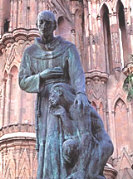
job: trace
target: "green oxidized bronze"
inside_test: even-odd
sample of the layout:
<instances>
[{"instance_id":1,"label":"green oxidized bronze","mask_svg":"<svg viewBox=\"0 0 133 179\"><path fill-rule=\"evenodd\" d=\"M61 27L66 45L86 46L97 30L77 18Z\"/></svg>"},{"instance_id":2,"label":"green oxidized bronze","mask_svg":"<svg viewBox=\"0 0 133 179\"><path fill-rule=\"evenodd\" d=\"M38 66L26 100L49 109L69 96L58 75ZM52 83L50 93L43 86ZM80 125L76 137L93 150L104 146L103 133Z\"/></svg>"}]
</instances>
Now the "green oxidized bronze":
<instances>
[{"instance_id":1,"label":"green oxidized bronze","mask_svg":"<svg viewBox=\"0 0 133 179\"><path fill-rule=\"evenodd\" d=\"M40 38L36 38L34 44L27 48L24 52L20 68L19 77L19 84L22 90L31 93L37 93L36 118L36 131L37 141L38 163L37 179L104 179L103 170L106 163L113 151L113 145L109 137L104 128L103 123L100 117L88 101L85 91L85 79L80 60L79 55L75 46L75 45L70 42L66 41L60 37L54 37L53 32L56 28L56 21L53 13L49 11L44 11L38 14L37 25L40 34Z\"/></svg>"}]
</instances>

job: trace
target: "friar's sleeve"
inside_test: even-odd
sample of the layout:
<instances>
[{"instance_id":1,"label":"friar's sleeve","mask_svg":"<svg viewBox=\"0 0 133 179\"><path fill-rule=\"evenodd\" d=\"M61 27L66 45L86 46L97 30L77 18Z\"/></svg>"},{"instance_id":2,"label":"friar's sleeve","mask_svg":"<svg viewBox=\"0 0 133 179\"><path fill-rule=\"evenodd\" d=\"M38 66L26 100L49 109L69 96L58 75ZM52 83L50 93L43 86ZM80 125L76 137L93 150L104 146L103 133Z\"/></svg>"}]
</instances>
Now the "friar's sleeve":
<instances>
[{"instance_id":1,"label":"friar's sleeve","mask_svg":"<svg viewBox=\"0 0 133 179\"><path fill-rule=\"evenodd\" d=\"M29 93L37 93L39 92L40 84L40 75L38 74L34 74L34 73L31 67L31 61L30 57L26 52L26 50L23 55L22 61L20 66L19 75L19 85L21 89Z\"/></svg>"},{"instance_id":2,"label":"friar's sleeve","mask_svg":"<svg viewBox=\"0 0 133 179\"><path fill-rule=\"evenodd\" d=\"M75 90L77 94L80 93L84 93L84 94L86 93L85 86L85 78L82 66L80 60L79 54L75 46L76 45L71 45L69 49L68 61L69 63L69 75L71 84Z\"/></svg>"}]
</instances>

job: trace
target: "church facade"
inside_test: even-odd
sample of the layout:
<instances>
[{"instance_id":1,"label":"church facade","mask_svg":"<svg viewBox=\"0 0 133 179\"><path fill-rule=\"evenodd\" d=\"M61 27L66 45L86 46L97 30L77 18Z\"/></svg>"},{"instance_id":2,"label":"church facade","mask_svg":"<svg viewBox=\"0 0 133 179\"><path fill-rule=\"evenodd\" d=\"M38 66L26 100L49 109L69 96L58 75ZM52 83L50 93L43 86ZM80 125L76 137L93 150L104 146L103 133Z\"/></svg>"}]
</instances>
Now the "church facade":
<instances>
[{"instance_id":1,"label":"church facade","mask_svg":"<svg viewBox=\"0 0 133 179\"><path fill-rule=\"evenodd\" d=\"M57 27L55 35L60 35L75 44L79 52L84 70L86 79L86 91L89 99L94 107L102 117L105 128L112 140L114 145L114 152L105 167L105 175L107 179L133 179L133 137L132 133L133 129L133 101L127 101L127 94L123 89L123 84L126 77L123 72L124 67L130 63L131 56L133 53L133 7L132 0L45 0L5 0L0 0L0 87L0 179L36 179L37 155L35 148L35 139L34 112L36 95L26 93L19 88L18 83L18 72L23 52L25 48L34 42L34 38L38 36L38 32L36 26L36 22L37 14L43 10L50 10L54 12L57 22Z\"/></svg>"}]
</instances>

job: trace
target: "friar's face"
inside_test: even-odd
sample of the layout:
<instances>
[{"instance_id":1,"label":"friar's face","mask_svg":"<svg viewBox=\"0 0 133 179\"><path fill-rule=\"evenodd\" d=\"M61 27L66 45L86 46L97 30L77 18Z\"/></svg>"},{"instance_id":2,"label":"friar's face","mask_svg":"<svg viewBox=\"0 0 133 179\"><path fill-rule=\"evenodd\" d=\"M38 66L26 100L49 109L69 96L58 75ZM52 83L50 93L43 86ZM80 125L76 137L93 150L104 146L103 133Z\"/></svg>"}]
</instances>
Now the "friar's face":
<instances>
[{"instance_id":1,"label":"friar's face","mask_svg":"<svg viewBox=\"0 0 133 179\"><path fill-rule=\"evenodd\" d=\"M52 36L53 34L54 29L55 31L56 25L56 20L55 22L54 15L53 16L52 12L48 11L44 11L40 13L39 13L37 21L37 26L41 36L45 37L46 39L48 36Z\"/></svg>"}]
</instances>

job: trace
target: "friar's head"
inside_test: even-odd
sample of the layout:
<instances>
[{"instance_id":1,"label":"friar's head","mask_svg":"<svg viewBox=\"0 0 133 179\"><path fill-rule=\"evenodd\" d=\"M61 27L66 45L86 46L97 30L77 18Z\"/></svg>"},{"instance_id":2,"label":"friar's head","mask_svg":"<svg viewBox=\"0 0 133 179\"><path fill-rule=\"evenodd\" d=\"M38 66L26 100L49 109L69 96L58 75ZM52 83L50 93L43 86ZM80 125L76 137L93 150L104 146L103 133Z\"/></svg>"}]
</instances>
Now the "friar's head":
<instances>
[{"instance_id":1,"label":"friar's head","mask_svg":"<svg viewBox=\"0 0 133 179\"><path fill-rule=\"evenodd\" d=\"M40 34L42 37L47 38L49 36L53 36L53 32L56 28L56 20L54 15L53 12L49 11L45 10L47 11L43 11L39 13L37 19L36 24Z\"/></svg>"}]
</instances>

